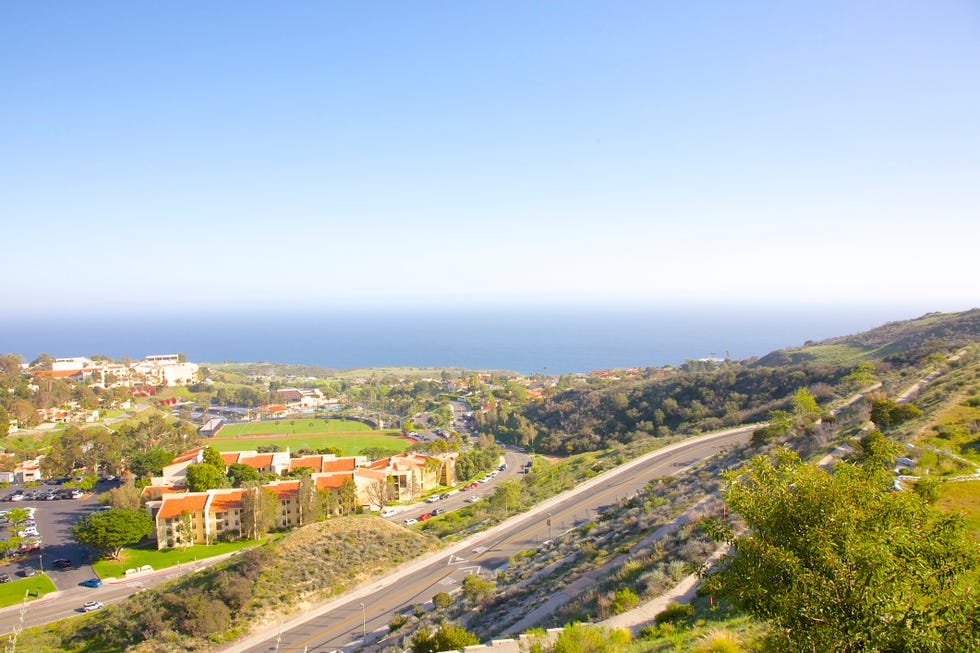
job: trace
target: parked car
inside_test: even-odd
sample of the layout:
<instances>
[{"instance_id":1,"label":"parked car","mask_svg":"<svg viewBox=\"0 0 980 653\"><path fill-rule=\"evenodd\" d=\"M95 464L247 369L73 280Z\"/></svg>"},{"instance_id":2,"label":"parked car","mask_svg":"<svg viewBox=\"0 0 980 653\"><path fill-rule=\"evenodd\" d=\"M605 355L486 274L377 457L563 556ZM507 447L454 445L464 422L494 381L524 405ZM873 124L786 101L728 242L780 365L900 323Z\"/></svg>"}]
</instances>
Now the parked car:
<instances>
[{"instance_id":1,"label":"parked car","mask_svg":"<svg viewBox=\"0 0 980 653\"><path fill-rule=\"evenodd\" d=\"M22 576L26 578L36 576L37 572L34 568L29 567L24 569L20 572Z\"/></svg>"},{"instance_id":2,"label":"parked car","mask_svg":"<svg viewBox=\"0 0 980 653\"><path fill-rule=\"evenodd\" d=\"M380 514L381 517L386 518L391 517L395 515L397 511L393 508L387 508L382 510Z\"/></svg>"},{"instance_id":3,"label":"parked car","mask_svg":"<svg viewBox=\"0 0 980 653\"><path fill-rule=\"evenodd\" d=\"M6 583L11 581L11 579L10 575L6 573L2 573L1 575L0 573L0 583Z\"/></svg>"},{"instance_id":4,"label":"parked car","mask_svg":"<svg viewBox=\"0 0 980 653\"><path fill-rule=\"evenodd\" d=\"M81 608L83 612L89 612L93 611L98 610L104 607L104 603L97 601L92 601L84 604Z\"/></svg>"},{"instance_id":5,"label":"parked car","mask_svg":"<svg viewBox=\"0 0 980 653\"><path fill-rule=\"evenodd\" d=\"M434 495L425 500L426 503L434 503L439 501L440 500L440 496L438 495Z\"/></svg>"},{"instance_id":6,"label":"parked car","mask_svg":"<svg viewBox=\"0 0 980 653\"><path fill-rule=\"evenodd\" d=\"M72 567L71 561L67 559L55 559L52 564L57 568L62 569L68 569Z\"/></svg>"},{"instance_id":7,"label":"parked car","mask_svg":"<svg viewBox=\"0 0 980 653\"><path fill-rule=\"evenodd\" d=\"M410 525L418 523L418 519L412 518L410 518L403 521L406 525Z\"/></svg>"},{"instance_id":8,"label":"parked car","mask_svg":"<svg viewBox=\"0 0 980 653\"><path fill-rule=\"evenodd\" d=\"M82 581L80 584L83 586L93 588L101 587L104 583L98 578L92 578Z\"/></svg>"},{"instance_id":9,"label":"parked car","mask_svg":"<svg viewBox=\"0 0 980 653\"><path fill-rule=\"evenodd\" d=\"M446 499L450 498L451 494L449 493L445 493L441 495L440 494L440 499Z\"/></svg>"},{"instance_id":10,"label":"parked car","mask_svg":"<svg viewBox=\"0 0 980 653\"><path fill-rule=\"evenodd\" d=\"M419 516L418 520L420 521L424 521L428 520L432 518L432 514L426 513Z\"/></svg>"},{"instance_id":11,"label":"parked car","mask_svg":"<svg viewBox=\"0 0 980 653\"><path fill-rule=\"evenodd\" d=\"M443 508L438 508L434 510L433 510L432 514L433 516L443 514L447 511Z\"/></svg>"},{"instance_id":12,"label":"parked car","mask_svg":"<svg viewBox=\"0 0 980 653\"><path fill-rule=\"evenodd\" d=\"M480 497L478 495L474 495L466 499L466 502L473 503L480 501Z\"/></svg>"}]
</instances>

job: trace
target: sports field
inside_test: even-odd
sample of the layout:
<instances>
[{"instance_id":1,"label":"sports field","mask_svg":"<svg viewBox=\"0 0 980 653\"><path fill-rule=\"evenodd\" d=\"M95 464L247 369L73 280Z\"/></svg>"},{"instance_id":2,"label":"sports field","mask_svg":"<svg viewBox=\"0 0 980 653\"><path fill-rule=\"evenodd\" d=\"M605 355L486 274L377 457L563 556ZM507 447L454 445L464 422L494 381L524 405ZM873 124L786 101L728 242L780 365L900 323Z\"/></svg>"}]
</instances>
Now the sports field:
<instances>
[{"instance_id":1,"label":"sports field","mask_svg":"<svg viewBox=\"0 0 980 653\"><path fill-rule=\"evenodd\" d=\"M223 438L233 438L245 435L297 435L343 433L349 433L363 431L372 431L372 427L359 421L339 419L288 418L280 420L249 422L225 425L216 433L216 437Z\"/></svg>"},{"instance_id":2,"label":"sports field","mask_svg":"<svg viewBox=\"0 0 980 653\"><path fill-rule=\"evenodd\" d=\"M206 439L201 442L220 451L255 451L259 446L277 445L284 451L287 447L292 452L307 448L315 450L330 447L340 448L344 455L355 455L365 448L379 448L403 451L413 444L412 440L403 437L399 434L386 434L382 432L367 431L362 433L341 433L316 435L280 436L253 436L227 439L219 438Z\"/></svg>"},{"instance_id":3,"label":"sports field","mask_svg":"<svg viewBox=\"0 0 980 653\"><path fill-rule=\"evenodd\" d=\"M277 445L283 450L318 449L333 447L341 449L344 455L355 455L365 448L379 448L403 451L414 442L401 436L399 430L376 431L366 424L352 420L320 419L284 419L277 421L268 421L226 425L212 438L206 440L206 444L220 451L254 450L262 446Z\"/></svg>"}]
</instances>

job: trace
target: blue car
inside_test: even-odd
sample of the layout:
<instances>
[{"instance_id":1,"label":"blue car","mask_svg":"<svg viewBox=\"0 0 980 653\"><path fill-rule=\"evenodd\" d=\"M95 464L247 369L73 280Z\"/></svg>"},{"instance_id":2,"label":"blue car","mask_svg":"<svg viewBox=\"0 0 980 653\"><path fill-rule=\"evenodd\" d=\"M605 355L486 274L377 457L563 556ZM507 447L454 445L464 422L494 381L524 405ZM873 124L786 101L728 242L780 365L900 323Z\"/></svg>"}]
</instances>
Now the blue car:
<instances>
[{"instance_id":1,"label":"blue car","mask_svg":"<svg viewBox=\"0 0 980 653\"><path fill-rule=\"evenodd\" d=\"M94 588L101 587L104 583L98 578L92 578L81 582L81 585Z\"/></svg>"}]
</instances>

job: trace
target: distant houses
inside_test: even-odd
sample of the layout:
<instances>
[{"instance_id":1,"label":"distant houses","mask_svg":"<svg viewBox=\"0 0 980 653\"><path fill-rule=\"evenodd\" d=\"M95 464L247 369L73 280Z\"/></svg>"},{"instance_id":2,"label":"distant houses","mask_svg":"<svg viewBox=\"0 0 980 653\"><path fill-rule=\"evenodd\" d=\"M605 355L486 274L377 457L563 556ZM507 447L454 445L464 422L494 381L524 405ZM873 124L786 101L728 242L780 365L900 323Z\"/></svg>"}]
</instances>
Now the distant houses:
<instances>
[{"instance_id":1,"label":"distant houses","mask_svg":"<svg viewBox=\"0 0 980 653\"><path fill-rule=\"evenodd\" d=\"M50 370L41 370L33 373L34 378L59 378L82 382L89 382L104 388L119 386L139 386L143 385L164 386L188 385L196 381L199 367L196 363L182 361L179 354L150 355L140 361L128 364L96 361L86 357L75 357L57 358L52 361Z\"/></svg>"}]
</instances>

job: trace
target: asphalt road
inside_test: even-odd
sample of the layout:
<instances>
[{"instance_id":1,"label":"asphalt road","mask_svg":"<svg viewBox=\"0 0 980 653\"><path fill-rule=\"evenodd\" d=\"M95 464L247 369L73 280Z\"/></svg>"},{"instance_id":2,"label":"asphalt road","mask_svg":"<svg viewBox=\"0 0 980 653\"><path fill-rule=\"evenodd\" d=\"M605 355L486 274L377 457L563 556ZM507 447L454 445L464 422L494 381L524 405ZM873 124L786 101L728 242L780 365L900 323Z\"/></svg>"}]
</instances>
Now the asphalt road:
<instances>
[{"instance_id":1,"label":"asphalt road","mask_svg":"<svg viewBox=\"0 0 980 653\"><path fill-rule=\"evenodd\" d=\"M322 652L359 647L366 643L381 648L393 614L411 610L413 606L429 602L435 593L454 591L468 574L490 574L507 563L509 557L517 552L539 546L553 535L579 524L592 520L603 507L636 493L652 478L674 474L724 449L748 441L755 425L695 438L671 446L609 471L486 532L407 566L282 625L279 629L250 638L224 649L227 653Z\"/></svg>"}]
</instances>

